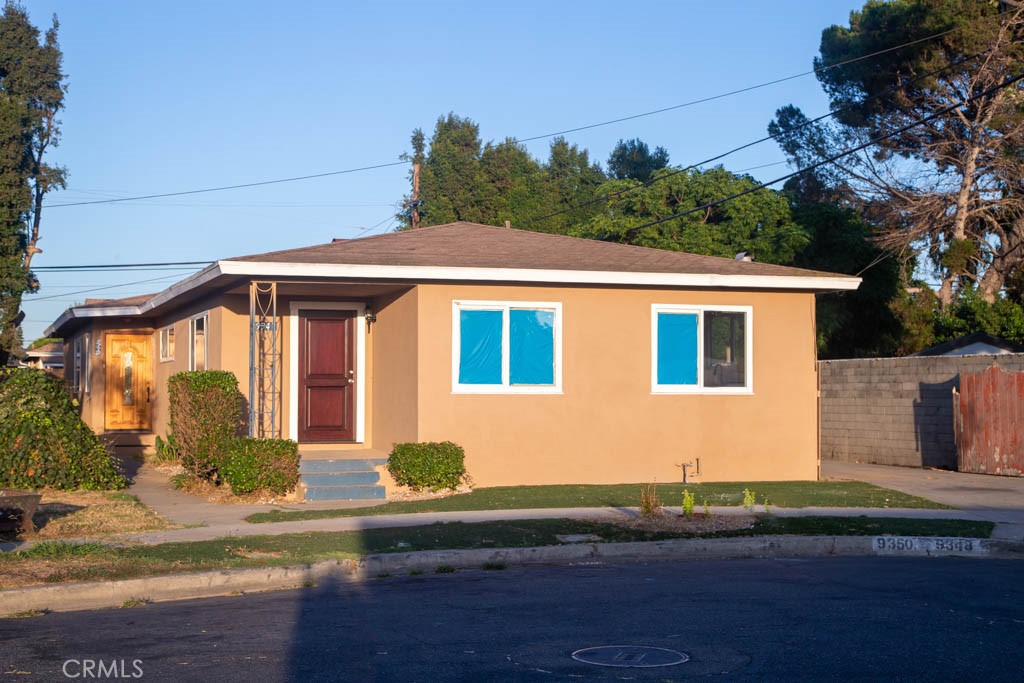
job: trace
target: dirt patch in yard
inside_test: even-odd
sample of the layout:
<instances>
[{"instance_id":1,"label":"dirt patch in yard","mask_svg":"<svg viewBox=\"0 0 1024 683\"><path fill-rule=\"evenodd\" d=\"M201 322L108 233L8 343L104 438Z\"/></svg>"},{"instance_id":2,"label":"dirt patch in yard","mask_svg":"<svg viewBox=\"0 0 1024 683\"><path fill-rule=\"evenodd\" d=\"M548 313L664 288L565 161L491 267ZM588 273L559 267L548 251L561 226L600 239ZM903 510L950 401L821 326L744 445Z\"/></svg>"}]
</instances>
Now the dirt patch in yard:
<instances>
[{"instance_id":1,"label":"dirt patch in yard","mask_svg":"<svg viewBox=\"0 0 1024 683\"><path fill-rule=\"evenodd\" d=\"M135 496L121 492L99 491L71 491L43 490L40 504L33 518L37 531L30 540L48 540L84 537L102 537L115 534L162 530L176 527L140 502Z\"/></svg>"},{"instance_id":2,"label":"dirt patch in yard","mask_svg":"<svg viewBox=\"0 0 1024 683\"><path fill-rule=\"evenodd\" d=\"M745 529L752 529L757 518L752 514L708 515L696 512L690 516L686 516L662 511L657 514L633 517L618 523L628 528L646 531L675 532L690 534L707 534L722 531L727 531Z\"/></svg>"}]
</instances>

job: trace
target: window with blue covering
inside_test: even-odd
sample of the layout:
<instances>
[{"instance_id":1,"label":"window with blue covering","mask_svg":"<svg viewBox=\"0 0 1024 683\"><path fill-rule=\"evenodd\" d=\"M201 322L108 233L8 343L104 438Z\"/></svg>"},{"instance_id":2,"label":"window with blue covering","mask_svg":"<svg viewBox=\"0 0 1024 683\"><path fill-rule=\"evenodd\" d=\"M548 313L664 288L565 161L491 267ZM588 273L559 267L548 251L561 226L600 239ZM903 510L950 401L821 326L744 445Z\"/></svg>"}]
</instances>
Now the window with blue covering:
<instances>
[{"instance_id":1,"label":"window with blue covering","mask_svg":"<svg viewBox=\"0 0 1024 683\"><path fill-rule=\"evenodd\" d=\"M752 311L751 307L725 306L657 305L652 306L652 392L657 393L752 393Z\"/></svg>"},{"instance_id":2,"label":"window with blue covering","mask_svg":"<svg viewBox=\"0 0 1024 683\"><path fill-rule=\"evenodd\" d=\"M561 355L561 305L556 303L467 301L456 301L453 305L453 391L467 393L558 393L561 389L560 365Z\"/></svg>"}]
</instances>

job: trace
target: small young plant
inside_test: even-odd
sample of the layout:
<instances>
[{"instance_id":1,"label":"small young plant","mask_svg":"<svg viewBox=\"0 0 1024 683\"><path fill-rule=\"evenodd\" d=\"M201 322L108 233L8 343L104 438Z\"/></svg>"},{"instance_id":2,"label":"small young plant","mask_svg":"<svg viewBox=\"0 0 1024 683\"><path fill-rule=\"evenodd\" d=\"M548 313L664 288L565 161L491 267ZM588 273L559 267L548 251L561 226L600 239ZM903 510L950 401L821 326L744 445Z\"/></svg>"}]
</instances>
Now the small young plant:
<instances>
[{"instance_id":1,"label":"small young plant","mask_svg":"<svg viewBox=\"0 0 1024 683\"><path fill-rule=\"evenodd\" d=\"M765 496L763 501L764 509L766 514L771 514L770 506L770 502L767 496Z\"/></svg>"},{"instance_id":2,"label":"small young plant","mask_svg":"<svg viewBox=\"0 0 1024 683\"><path fill-rule=\"evenodd\" d=\"M743 491L743 507L750 511L754 509L756 502L756 496L755 492L745 488Z\"/></svg>"},{"instance_id":3,"label":"small young plant","mask_svg":"<svg viewBox=\"0 0 1024 683\"><path fill-rule=\"evenodd\" d=\"M656 483L647 484L641 485L640 500L640 514L645 517L654 516L660 513L662 504L657 495Z\"/></svg>"},{"instance_id":4,"label":"small young plant","mask_svg":"<svg viewBox=\"0 0 1024 683\"><path fill-rule=\"evenodd\" d=\"M695 502L693 494L688 490L684 490L682 501L682 512L685 517L691 517L694 512L694 504Z\"/></svg>"},{"instance_id":5,"label":"small young plant","mask_svg":"<svg viewBox=\"0 0 1024 683\"><path fill-rule=\"evenodd\" d=\"M706 498L703 501L703 511L706 518L711 516L710 515L710 507L708 502Z\"/></svg>"}]
</instances>

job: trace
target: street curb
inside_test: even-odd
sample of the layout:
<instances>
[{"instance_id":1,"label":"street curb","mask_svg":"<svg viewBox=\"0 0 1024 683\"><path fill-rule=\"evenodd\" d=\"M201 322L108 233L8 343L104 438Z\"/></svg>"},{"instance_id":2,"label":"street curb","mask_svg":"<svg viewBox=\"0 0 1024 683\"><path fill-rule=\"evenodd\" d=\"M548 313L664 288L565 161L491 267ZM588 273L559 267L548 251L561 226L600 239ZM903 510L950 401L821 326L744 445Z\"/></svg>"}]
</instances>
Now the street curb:
<instances>
[{"instance_id":1,"label":"street curb","mask_svg":"<svg viewBox=\"0 0 1024 683\"><path fill-rule=\"evenodd\" d=\"M331 560L308 565L194 572L123 580L33 587L0 591L0 617L33 612L88 610L123 606L131 601L160 602L270 591L308 586L328 577L356 582L375 577L446 570L549 564L600 564L604 563L763 558L793 558L835 556L952 556L1001 559L1024 559L1024 543L969 538L971 551L948 550L940 553L912 546L914 537L883 537L889 539L904 539L906 548L876 550L876 537L854 536L819 537L763 536L719 539L679 539L651 542L601 543L521 548L424 551L404 553L369 555L357 560Z\"/></svg>"}]
</instances>

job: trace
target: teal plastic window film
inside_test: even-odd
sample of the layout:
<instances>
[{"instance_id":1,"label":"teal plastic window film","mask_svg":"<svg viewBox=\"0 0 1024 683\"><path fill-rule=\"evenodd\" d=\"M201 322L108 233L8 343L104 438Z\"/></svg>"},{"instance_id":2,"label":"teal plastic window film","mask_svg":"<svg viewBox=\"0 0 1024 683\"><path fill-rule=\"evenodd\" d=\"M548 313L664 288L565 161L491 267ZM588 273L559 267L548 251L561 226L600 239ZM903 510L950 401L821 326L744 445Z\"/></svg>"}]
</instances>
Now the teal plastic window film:
<instances>
[{"instance_id":1,"label":"teal plastic window film","mask_svg":"<svg viewBox=\"0 0 1024 683\"><path fill-rule=\"evenodd\" d=\"M698 385L698 313L674 313L658 312L657 317L657 384L662 385Z\"/></svg>"},{"instance_id":2,"label":"teal plastic window film","mask_svg":"<svg viewBox=\"0 0 1024 683\"><path fill-rule=\"evenodd\" d=\"M511 309L509 313L510 333L509 337L510 355L509 369L511 385L554 385L555 314L553 310Z\"/></svg>"},{"instance_id":3,"label":"teal plastic window film","mask_svg":"<svg viewBox=\"0 0 1024 683\"><path fill-rule=\"evenodd\" d=\"M460 310L460 329L459 383L477 385L502 385L502 352L503 310Z\"/></svg>"}]
</instances>

